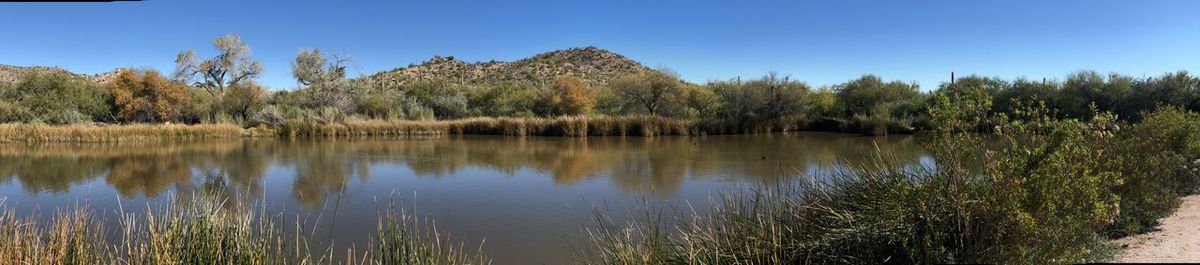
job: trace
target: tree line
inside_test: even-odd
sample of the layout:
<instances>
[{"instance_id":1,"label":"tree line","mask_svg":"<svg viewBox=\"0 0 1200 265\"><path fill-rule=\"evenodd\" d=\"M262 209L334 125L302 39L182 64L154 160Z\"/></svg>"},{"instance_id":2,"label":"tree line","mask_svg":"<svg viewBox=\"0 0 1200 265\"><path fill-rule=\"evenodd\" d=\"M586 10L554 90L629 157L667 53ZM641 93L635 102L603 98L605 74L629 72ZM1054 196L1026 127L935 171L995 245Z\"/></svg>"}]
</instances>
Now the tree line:
<instances>
[{"instance_id":1,"label":"tree line","mask_svg":"<svg viewBox=\"0 0 1200 265\"><path fill-rule=\"evenodd\" d=\"M31 73L12 84L0 85L0 122L63 124L95 122L114 123L234 123L246 126L275 126L286 122L329 123L368 119L452 119L483 116L504 117L543 117L569 115L650 115L692 120L712 120L743 126L779 120L798 120L829 129L873 131L911 131L927 127L932 96L956 86L980 87L995 103L990 110L997 113L1012 113L1014 101L1040 99L1061 118L1088 118L1095 110L1111 112L1124 119L1139 120L1143 112L1163 104L1195 111L1200 109L1200 79L1184 71L1140 78L1115 73L1106 75L1091 71L1078 71L1060 80L1003 79L973 75L941 84L935 89L923 92L917 84L867 75L838 84L816 88L786 76L771 73L758 78L721 80L697 84L685 82L669 69L651 70L618 78L593 88L574 76L560 76L546 86L515 82L491 84L462 84L439 81L415 81L397 84L372 84L369 80L348 78L345 71L350 61L344 56L332 56L315 49L300 50L292 64L292 75L302 87L294 90L270 91L254 80L265 70L250 54L250 48L237 35L220 36L213 43L215 53L203 58L192 49L180 53L170 77L149 69L122 69L113 80L103 85L65 73Z\"/></svg>"}]
</instances>

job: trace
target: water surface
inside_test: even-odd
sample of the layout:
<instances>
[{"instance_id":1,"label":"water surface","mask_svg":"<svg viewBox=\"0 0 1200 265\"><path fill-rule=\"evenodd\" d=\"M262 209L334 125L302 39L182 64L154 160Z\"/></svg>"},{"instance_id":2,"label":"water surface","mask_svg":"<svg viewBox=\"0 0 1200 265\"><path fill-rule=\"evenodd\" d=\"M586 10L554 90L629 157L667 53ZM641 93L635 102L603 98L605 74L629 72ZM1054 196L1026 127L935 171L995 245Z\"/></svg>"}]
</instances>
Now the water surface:
<instances>
[{"instance_id":1,"label":"water surface","mask_svg":"<svg viewBox=\"0 0 1200 265\"><path fill-rule=\"evenodd\" d=\"M576 138L473 136L450 136L416 139L327 140L307 141L269 140L231 140L161 144L0 144L0 197L7 197L7 205L20 211L45 212L85 200L101 214L115 216L117 209L131 211L172 195L217 191L234 201L263 201L272 210L322 218L313 226L337 246L363 245L375 227L378 212L393 199L401 200L408 210L436 220L439 228L471 246L486 238L485 251L498 264L559 264L569 262L571 246L582 244L581 226L592 221L593 210L602 205L619 214L644 204L703 205L724 190L757 185L772 185L827 171L839 160L857 161L871 157L878 148L910 163L928 163L928 157L912 136L865 137L825 133L776 134L693 137L604 137Z\"/></svg>"}]
</instances>

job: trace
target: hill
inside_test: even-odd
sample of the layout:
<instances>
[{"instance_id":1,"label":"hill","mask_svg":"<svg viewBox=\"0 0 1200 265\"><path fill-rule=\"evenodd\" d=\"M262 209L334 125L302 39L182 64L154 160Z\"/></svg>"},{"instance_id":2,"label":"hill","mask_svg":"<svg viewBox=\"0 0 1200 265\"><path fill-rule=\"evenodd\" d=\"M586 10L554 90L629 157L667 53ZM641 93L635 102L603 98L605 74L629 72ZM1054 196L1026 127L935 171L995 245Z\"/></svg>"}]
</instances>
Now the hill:
<instances>
[{"instance_id":1,"label":"hill","mask_svg":"<svg viewBox=\"0 0 1200 265\"><path fill-rule=\"evenodd\" d=\"M652 70L639 63L624 56L604 49L593 47L583 47L548 52L512 62L494 61L467 63L450 56L436 56L425 62L378 73L359 78L359 79L381 87L418 81L442 81L460 84L492 84L506 82L512 82L539 85L548 83L558 76L574 76L593 86L602 85L620 76L639 73ZM0 85L18 82L21 77L29 73L39 73L60 72L83 78L102 84L112 79L120 68L108 72L90 75L74 73L58 67L36 66L17 66L0 64Z\"/></svg>"},{"instance_id":2,"label":"hill","mask_svg":"<svg viewBox=\"0 0 1200 265\"><path fill-rule=\"evenodd\" d=\"M19 82L23 76L32 73L64 73L73 76L84 78L100 84L106 83L115 77L120 68L106 72L92 75L74 73L58 67L36 66L17 66L0 64L0 84L9 84Z\"/></svg>"},{"instance_id":3,"label":"hill","mask_svg":"<svg viewBox=\"0 0 1200 265\"><path fill-rule=\"evenodd\" d=\"M542 53L531 57L511 62L493 61L470 63L450 57L436 56L422 63L379 73L361 78L378 86L387 86L417 81L443 81L461 84L490 84L506 82L514 82L538 85L548 83L558 76L574 76L593 86L604 84L620 76L644 72L650 69L622 55L606 50L594 47L583 47Z\"/></svg>"}]
</instances>

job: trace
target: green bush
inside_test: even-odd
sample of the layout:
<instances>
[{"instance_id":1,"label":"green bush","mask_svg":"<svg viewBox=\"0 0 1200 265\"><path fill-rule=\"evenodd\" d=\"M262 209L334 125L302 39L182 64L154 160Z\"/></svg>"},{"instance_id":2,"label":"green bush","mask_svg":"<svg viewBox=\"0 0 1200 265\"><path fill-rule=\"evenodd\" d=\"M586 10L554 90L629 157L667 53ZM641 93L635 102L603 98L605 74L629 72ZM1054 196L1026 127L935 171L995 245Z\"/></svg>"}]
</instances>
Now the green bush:
<instances>
[{"instance_id":1,"label":"green bush","mask_svg":"<svg viewBox=\"0 0 1200 265\"><path fill-rule=\"evenodd\" d=\"M1120 215L1109 231L1114 235L1124 235L1148 231L1157 225L1157 220L1170 214L1179 204L1179 196L1187 195L1195 192L1200 182L1197 160L1200 156L1200 115L1177 107L1163 107L1155 111L1145 114L1142 122L1123 132L1116 151L1110 155L1109 169L1122 172L1124 178L1116 187L1116 191L1120 196Z\"/></svg>"},{"instance_id":2,"label":"green bush","mask_svg":"<svg viewBox=\"0 0 1200 265\"><path fill-rule=\"evenodd\" d=\"M7 123L14 122L27 123L33 121L35 118L34 114L24 107L19 105L3 101L0 101L0 123Z\"/></svg>"},{"instance_id":3,"label":"green bush","mask_svg":"<svg viewBox=\"0 0 1200 265\"><path fill-rule=\"evenodd\" d=\"M66 124L95 121L104 121L111 120L111 96L103 89L91 81L62 72L53 72L49 73L32 73L22 77L20 81L10 89L6 89L0 97L0 101L6 101L19 107L12 107L8 114L16 120L33 121L40 121L52 124Z\"/></svg>"},{"instance_id":4,"label":"green bush","mask_svg":"<svg viewBox=\"0 0 1200 265\"><path fill-rule=\"evenodd\" d=\"M963 84L936 94L929 111L933 125L924 143L935 153L935 167L902 164L882 153L872 163L844 164L831 174L805 178L794 185L726 194L702 215L678 216L674 225L650 211L647 218L622 225L600 212L597 224L586 229L591 237L590 251L582 251L579 256L586 263L623 264L789 264L812 263L1074 263L1105 260L1112 252L1101 232L1117 221L1119 197L1114 188L1123 177L1122 172L1109 170L1107 153L1114 152L1115 125L1112 115L1096 112L1091 120L1059 119L1041 102L1018 102L1014 107L1015 116L990 114L991 100L983 86ZM994 134L988 137L966 130L982 123L996 126ZM1144 196L1135 192L1124 196Z\"/></svg>"}]
</instances>

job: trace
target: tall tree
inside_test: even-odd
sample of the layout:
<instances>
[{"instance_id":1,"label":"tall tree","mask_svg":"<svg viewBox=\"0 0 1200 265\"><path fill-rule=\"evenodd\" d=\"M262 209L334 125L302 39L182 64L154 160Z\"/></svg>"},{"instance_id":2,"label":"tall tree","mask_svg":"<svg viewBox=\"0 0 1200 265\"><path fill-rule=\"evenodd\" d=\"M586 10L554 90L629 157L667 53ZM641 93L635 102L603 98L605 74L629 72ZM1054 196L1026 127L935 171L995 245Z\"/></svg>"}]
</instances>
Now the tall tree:
<instances>
[{"instance_id":1,"label":"tall tree","mask_svg":"<svg viewBox=\"0 0 1200 265\"><path fill-rule=\"evenodd\" d=\"M666 71L649 71L645 73L621 78L615 81L612 85L615 92L630 104L635 105L642 109L649 114L654 115L664 113L671 102L678 100L683 96L685 91L682 82L676 77Z\"/></svg>"},{"instance_id":2,"label":"tall tree","mask_svg":"<svg viewBox=\"0 0 1200 265\"><path fill-rule=\"evenodd\" d=\"M343 56L331 56L332 60L328 60L318 49L303 49L297 55L293 64L292 72L297 81L306 87L308 94L307 104L311 107L319 108L334 107L347 111L352 111L357 107L356 100L362 93L355 93L351 82L347 81L345 70L349 60Z\"/></svg>"},{"instance_id":3,"label":"tall tree","mask_svg":"<svg viewBox=\"0 0 1200 265\"><path fill-rule=\"evenodd\" d=\"M191 83L195 86L203 88L212 95L219 96L229 87L238 85L256 77L264 71L259 62L250 58L250 48L235 34L229 34L216 38L213 43L218 52L213 58L197 62L195 51L190 49L179 53L176 59L176 68L174 74L175 79L184 83Z\"/></svg>"}]
</instances>

